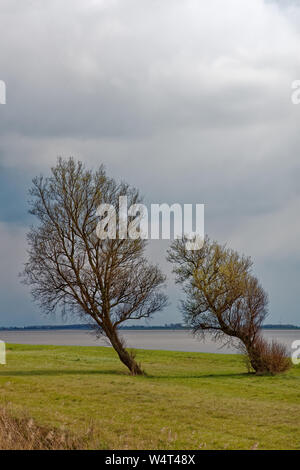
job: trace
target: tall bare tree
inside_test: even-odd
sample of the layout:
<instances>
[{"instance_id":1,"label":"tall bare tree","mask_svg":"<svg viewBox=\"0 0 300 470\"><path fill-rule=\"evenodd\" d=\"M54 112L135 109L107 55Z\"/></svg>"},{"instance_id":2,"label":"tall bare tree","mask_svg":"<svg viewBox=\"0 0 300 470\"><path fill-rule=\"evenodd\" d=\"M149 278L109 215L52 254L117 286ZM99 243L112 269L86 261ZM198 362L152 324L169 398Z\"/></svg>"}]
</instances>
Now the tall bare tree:
<instances>
[{"instance_id":1,"label":"tall bare tree","mask_svg":"<svg viewBox=\"0 0 300 470\"><path fill-rule=\"evenodd\" d=\"M206 237L203 246L200 250L190 251L186 249L186 240L175 240L168 253L168 260L174 264L174 271L177 277L177 282L184 286L185 297L182 306L186 322L195 332L204 335L208 332L216 339L220 339L226 342L230 341L247 354L251 367L258 373L273 371L272 357L265 357L266 350L272 356L272 352L266 345L260 335L260 328L267 314L268 297L256 278L251 272L252 260ZM283 350L281 364L276 367L285 369L288 363ZM274 344L274 350L278 349L278 345ZM234 340L239 340L237 344Z\"/></svg>"},{"instance_id":2,"label":"tall bare tree","mask_svg":"<svg viewBox=\"0 0 300 470\"><path fill-rule=\"evenodd\" d=\"M162 289L165 279L158 267L148 263L144 256L145 240L119 237L119 227L117 219L116 238L99 239L95 231L98 223L97 209L100 204L110 204L114 206L118 215L119 196L127 196L129 206L139 203L141 199L137 190L123 183L117 183L106 175L102 166L95 172L87 170L81 162L59 159L49 177L35 177L31 191L30 211L37 219L37 225L33 226L28 234L29 254L23 275L25 283L31 286L33 297L47 314L59 309L64 313L71 312L89 319L99 332L107 337L120 359L128 368L133 375L144 373L126 348L118 330L119 326L127 320L147 318L164 307L167 301Z\"/></svg>"}]
</instances>

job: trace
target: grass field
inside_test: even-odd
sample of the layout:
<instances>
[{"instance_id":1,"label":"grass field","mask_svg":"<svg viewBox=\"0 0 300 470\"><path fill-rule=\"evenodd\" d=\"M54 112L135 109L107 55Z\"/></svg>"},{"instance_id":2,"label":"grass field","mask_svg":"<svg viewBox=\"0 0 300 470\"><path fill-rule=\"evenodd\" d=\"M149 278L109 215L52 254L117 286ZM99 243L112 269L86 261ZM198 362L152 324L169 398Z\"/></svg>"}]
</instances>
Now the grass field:
<instances>
[{"instance_id":1,"label":"grass field","mask_svg":"<svg viewBox=\"0 0 300 470\"><path fill-rule=\"evenodd\" d=\"M7 345L7 366L0 365L0 405L8 406L14 414L26 413L41 425L63 428L75 434L89 436L89 448L117 449L300 449L300 366L295 367L284 375L273 377L258 377L247 374L241 357L237 355L208 354L139 350L137 358L141 362L148 375L144 377L130 377L111 348L91 347Z\"/></svg>"}]
</instances>

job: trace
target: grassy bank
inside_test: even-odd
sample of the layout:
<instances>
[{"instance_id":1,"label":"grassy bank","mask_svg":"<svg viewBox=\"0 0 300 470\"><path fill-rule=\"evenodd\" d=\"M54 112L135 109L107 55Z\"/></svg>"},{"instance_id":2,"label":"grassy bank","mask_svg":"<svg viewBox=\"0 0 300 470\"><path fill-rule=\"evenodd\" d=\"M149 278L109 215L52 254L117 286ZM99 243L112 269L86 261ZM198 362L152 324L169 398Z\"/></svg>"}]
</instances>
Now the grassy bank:
<instances>
[{"instance_id":1,"label":"grassy bank","mask_svg":"<svg viewBox=\"0 0 300 470\"><path fill-rule=\"evenodd\" d=\"M237 355L227 355L138 350L138 359L148 373L148 377L130 377L120 363L112 349L99 347L79 347L8 345L6 366L0 366L0 405L8 406L16 416L24 410L42 426L63 428L74 434L91 436L90 447L116 449L300 449L300 366L281 376L271 377L257 377L246 374L242 358Z\"/></svg>"}]
</instances>

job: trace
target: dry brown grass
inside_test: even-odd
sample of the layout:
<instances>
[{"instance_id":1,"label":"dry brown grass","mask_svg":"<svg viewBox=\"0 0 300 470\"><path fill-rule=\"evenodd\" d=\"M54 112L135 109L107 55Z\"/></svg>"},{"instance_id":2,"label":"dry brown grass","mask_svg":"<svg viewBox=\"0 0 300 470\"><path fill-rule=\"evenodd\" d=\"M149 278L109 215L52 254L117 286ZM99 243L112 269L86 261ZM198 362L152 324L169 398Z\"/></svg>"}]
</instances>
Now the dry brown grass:
<instances>
[{"instance_id":1,"label":"dry brown grass","mask_svg":"<svg viewBox=\"0 0 300 470\"><path fill-rule=\"evenodd\" d=\"M87 448L87 443L90 438L91 431L88 432L86 436L79 437L73 436L67 432L57 429L44 427L37 424L34 420L23 415L22 417L15 417L9 408L0 408L0 450L78 450Z\"/></svg>"}]
</instances>

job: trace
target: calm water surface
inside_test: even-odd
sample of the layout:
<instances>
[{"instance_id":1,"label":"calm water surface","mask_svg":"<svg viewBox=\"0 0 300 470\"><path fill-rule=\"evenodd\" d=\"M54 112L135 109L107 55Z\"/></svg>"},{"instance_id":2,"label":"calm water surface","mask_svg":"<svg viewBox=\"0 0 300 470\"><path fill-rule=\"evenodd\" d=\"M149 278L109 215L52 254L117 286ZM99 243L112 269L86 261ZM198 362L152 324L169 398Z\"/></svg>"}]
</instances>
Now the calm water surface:
<instances>
[{"instance_id":1,"label":"calm water surface","mask_svg":"<svg viewBox=\"0 0 300 470\"><path fill-rule=\"evenodd\" d=\"M144 349L153 349L195 352L224 353L231 353L236 352L233 348L227 347L223 347L218 343L213 342L210 338L204 340L195 339L189 331L185 330L128 330L121 333L124 338L128 347ZM47 331L43 330L36 330L34 331L0 331L0 340L10 343L45 345L67 345L90 346L109 346L105 339L97 339L93 332L82 330L51 330ZM289 348L294 340L300 340L300 330L263 330L263 336L270 340L275 339L283 343Z\"/></svg>"}]
</instances>

